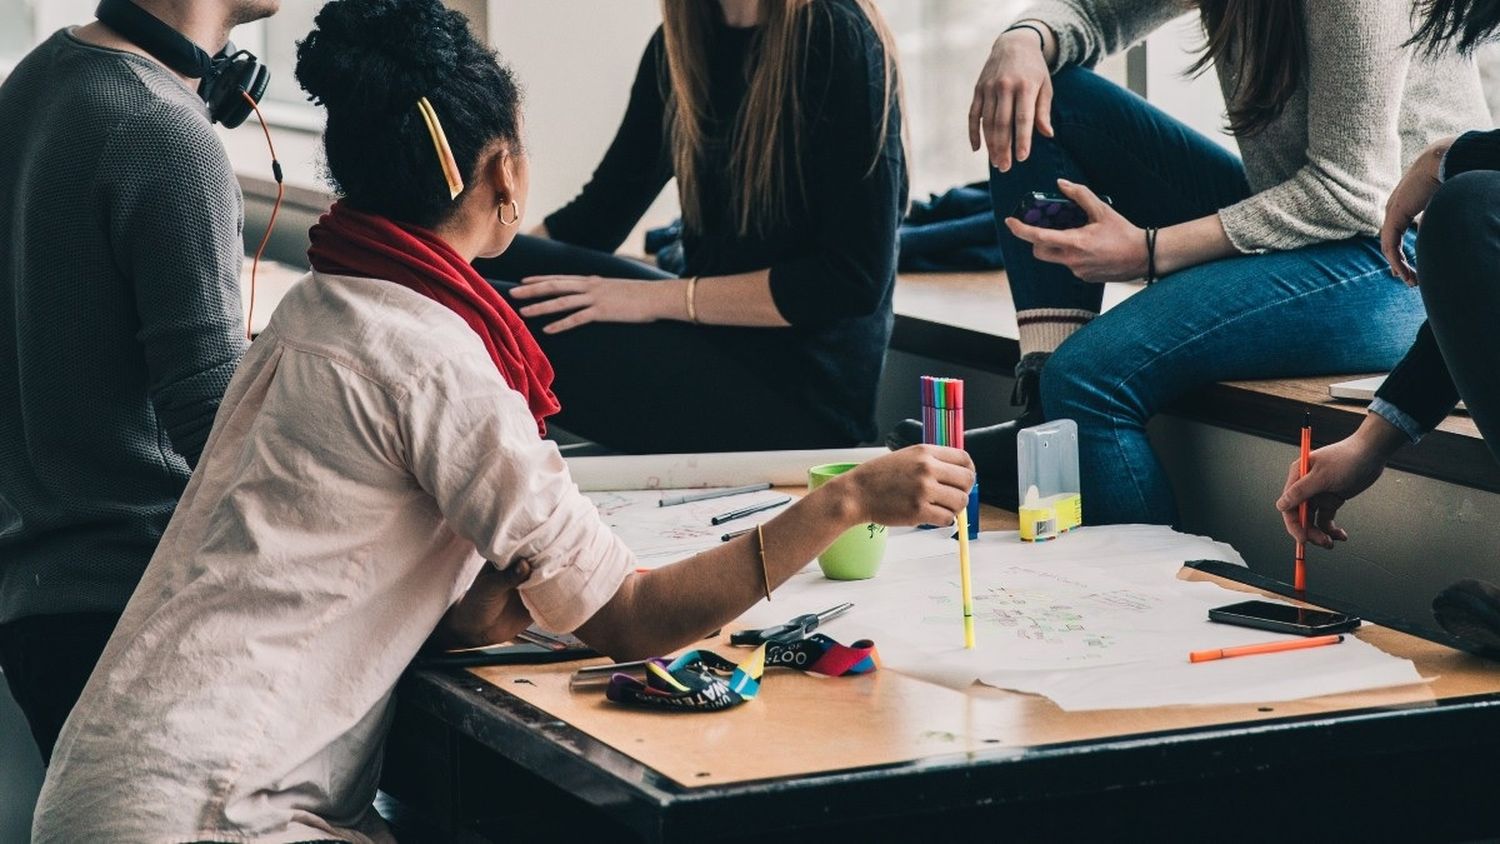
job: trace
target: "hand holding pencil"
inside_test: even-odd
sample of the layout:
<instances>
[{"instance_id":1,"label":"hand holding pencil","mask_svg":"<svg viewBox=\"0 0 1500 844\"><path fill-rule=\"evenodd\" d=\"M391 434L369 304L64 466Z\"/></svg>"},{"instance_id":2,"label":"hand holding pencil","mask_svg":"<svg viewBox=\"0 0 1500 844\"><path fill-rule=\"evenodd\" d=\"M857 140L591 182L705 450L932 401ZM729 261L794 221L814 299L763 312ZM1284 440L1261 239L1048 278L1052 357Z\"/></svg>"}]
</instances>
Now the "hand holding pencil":
<instances>
[{"instance_id":1,"label":"hand holding pencil","mask_svg":"<svg viewBox=\"0 0 1500 844\"><path fill-rule=\"evenodd\" d=\"M1309 452L1307 473L1302 475L1300 456L1290 464L1284 489L1275 506L1281 513L1288 536L1329 550L1338 542L1347 541L1349 535L1335 520L1344 503L1365 491L1378 480L1391 453L1408 442L1406 435L1372 413L1356 434L1344 440ZM1307 522L1305 528L1299 518L1299 511L1304 502L1307 506Z\"/></svg>"},{"instance_id":2,"label":"hand holding pencil","mask_svg":"<svg viewBox=\"0 0 1500 844\"><path fill-rule=\"evenodd\" d=\"M927 445L914 445L863 463L856 469L831 480L822 488L850 485L854 487L848 499L861 503L861 512L855 513L851 523L874 523L892 526L902 526L929 523L951 524L957 512L967 506L968 492L974 482L975 470L969 455L961 450Z\"/></svg>"}]
</instances>

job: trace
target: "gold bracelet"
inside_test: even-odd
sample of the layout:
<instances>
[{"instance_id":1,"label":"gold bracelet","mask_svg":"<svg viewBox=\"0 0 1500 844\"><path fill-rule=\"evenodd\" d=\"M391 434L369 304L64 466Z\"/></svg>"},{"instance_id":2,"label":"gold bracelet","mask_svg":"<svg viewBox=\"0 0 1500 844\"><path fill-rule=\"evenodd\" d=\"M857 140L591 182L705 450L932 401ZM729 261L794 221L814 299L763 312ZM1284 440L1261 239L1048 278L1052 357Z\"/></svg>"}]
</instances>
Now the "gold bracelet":
<instances>
[{"instance_id":1,"label":"gold bracelet","mask_svg":"<svg viewBox=\"0 0 1500 844\"><path fill-rule=\"evenodd\" d=\"M696 287L699 277L695 276L688 280L686 288L686 306L688 321L697 325L698 321L696 310L695 293Z\"/></svg>"},{"instance_id":2,"label":"gold bracelet","mask_svg":"<svg viewBox=\"0 0 1500 844\"><path fill-rule=\"evenodd\" d=\"M766 558L765 544L762 524L756 526L758 542L758 548L761 562L765 595L767 601L771 601L771 589Z\"/></svg>"}]
</instances>

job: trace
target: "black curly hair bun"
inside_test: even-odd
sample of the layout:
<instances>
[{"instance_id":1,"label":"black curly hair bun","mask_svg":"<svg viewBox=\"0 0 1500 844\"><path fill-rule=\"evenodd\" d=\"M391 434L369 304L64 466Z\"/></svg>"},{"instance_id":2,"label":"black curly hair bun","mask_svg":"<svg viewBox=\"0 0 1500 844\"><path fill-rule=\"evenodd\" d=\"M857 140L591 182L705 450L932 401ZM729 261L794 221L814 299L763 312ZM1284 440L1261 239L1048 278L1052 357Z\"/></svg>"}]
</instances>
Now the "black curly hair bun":
<instances>
[{"instance_id":1,"label":"black curly hair bun","mask_svg":"<svg viewBox=\"0 0 1500 844\"><path fill-rule=\"evenodd\" d=\"M392 115L408 109L454 72L474 44L466 17L435 0L332 0L316 14L314 30L298 44L296 78L312 100L336 112L352 109Z\"/></svg>"},{"instance_id":2,"label":"black curly hair bun","mask_svg":"<svg viewBox=\"0 0 1500 844\"><path fill-rule=\"evenodd\" d=\"M512 72L471 32L466 17L434 0L332 0L317 13L314 30L298 44L297 79L313 100L328 110L323 140L326 175L337 193L355 208L428 228L452 215L455 204L430 131L416 104L426 96L442 127L465 185L473 184L477 165L498 140L512 151L520 150L519 115L521 93Z\"/></svg>"}]
</instances>

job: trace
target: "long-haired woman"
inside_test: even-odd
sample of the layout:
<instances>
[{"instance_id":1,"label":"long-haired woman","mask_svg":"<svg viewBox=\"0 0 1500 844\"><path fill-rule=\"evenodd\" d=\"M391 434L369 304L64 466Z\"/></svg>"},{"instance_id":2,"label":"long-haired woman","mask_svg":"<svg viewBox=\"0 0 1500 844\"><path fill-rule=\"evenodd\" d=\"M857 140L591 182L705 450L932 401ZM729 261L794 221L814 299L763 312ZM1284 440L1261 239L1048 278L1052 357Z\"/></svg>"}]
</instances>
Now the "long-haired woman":
<instances>
[{"instance_id":1,"label":"long-haired woman","mask_svg":"<svg viewBox=\"0 0 1500 844\"><path fill-rule=\"evenodd\" d=\"M1046 418L1072 418L1079 424L1085 517L1089 522L1177 522L1172 488L1146 437L1146 423L1156 412L1195 387L1216 381L1386 370L1402 357L1423 319L1420 296L1391 275L1377 239L1384 202L1406 166L1436 139L1488 120L1475 68L1450 50L1424 54L1406 46L1414 29L1410 3L1372 0L1041 0L997 41L977 83L970 115L971 143L987 143L1002 246L1020 329L1017 401L1025 406L1019 422L974 432L965 439L991 492L1015 490L1015 430ZM1239 156L1087 69L1105 55L1122 50L1193 7L1207 32L1199 69L1212 65L1219 78ZM1089 222L1074 230L1050 230L1010 217L1031 191L1060 191L1083 207ZM1143 279L1151 285L1101 316L1102 283Z\"/></svg>"},{"instance_id":2,"label":"long-haired woman","mask_svg":"<svg viewBox=\"0 0 1500 844\"><path fill-rule=\"evenodd\" d=\"M396 679L430 633L457 643L503 642L532 620L551 630L572 630L600 651L622 657L669 652L730 621L858 521L947 523L966 500L973 473L961 451L925 447L871 461L804 498L756 533L639 577L631 555L573 483L555 445L538 436L542 419L555 411L550 369L523 324L469 262L505 251L525 210L528 172L514 78L440 0L336 0L323 8L298 51L297 78L329 113L323 146L340 200L311 232L313 272L290 292L234 376L192 481L60 739L36 813L35 842L391 840L371 806Z\"/></svg>"},{"instance_id":3,"label":"long-haired woman","mask_svg":"<svg viewBox=\"0 0 1500 844\"><path fill-rule=\"evenodd\" d=\"M664 0L662 25L645 50L618 133L592 178L572 202L545 218L542 240L522 236L504 257L476 265L489 278L523 284L506 286L559 372L560 427L622 451L748 450L849 445L875 438L873 406L891 327L897 227L906 199L899 89L892 38L872 0ZM675 177L683 216L685 269L680 279L612 255L668 181Z\"/></svg>"}]
</instances>

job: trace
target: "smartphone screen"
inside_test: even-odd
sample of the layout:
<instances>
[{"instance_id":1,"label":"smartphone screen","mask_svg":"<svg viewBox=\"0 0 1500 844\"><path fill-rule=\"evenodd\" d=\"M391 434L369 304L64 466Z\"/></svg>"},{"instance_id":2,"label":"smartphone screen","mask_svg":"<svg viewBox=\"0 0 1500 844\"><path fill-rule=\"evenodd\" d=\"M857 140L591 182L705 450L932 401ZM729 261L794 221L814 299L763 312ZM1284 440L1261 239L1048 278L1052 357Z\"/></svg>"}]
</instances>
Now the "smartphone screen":
<instances>
[{"instance_id":1,"label":"smartphone screen","mask_svg":"<svg viewBox=\"0 0 1500 844\"><path fill-rule=\"evenodd\" d=\"M1281 632L1315 635L1348 631L1359 625L1359 619L1329 611L1305 608L1263 601L1246 601L1209 610L1209 618L1214 621Z\"/></svg>"}]
</instances>

